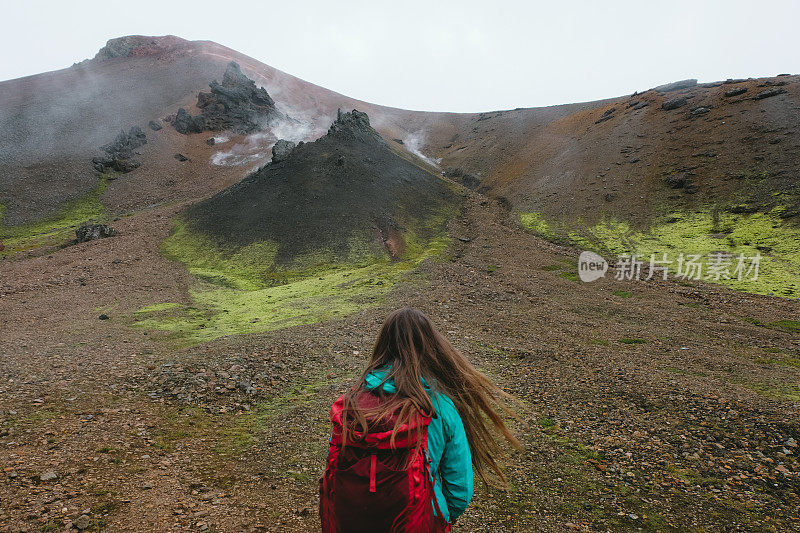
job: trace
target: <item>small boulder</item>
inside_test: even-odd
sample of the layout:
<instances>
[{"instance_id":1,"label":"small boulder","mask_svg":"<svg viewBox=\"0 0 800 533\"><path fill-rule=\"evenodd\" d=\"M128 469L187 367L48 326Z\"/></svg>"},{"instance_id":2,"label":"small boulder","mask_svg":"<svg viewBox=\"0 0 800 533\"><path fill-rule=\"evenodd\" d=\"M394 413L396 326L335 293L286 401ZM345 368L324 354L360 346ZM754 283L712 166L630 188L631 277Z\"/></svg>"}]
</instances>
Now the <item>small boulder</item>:
<instances>
[{"instance_id":1,"label":"small boulder","mask_svg":"<svg viewBox=\"0 0 800 533\"><path fill-rule=\"evenodd\" d=\"M206 144L209 146L214 146L216 143L216 139L213 137L210 138L206 140Z\"/></svg>"},{"instance_id":2,"label":"small boulder","mask_svg":"<svg viewBox=\"0 0 800 533\"><path fill-rule=\"evenodd\" d=\"M290 141L281 139L282 140L278 140L272 148L272 162L275 163L285 160L286 158L296 146L295 143Z\"/></svg>"},{"instance_id":3,"label":"small boulder","mask_svg":"<svg viewBox=\"0 0 800 533\"><path fill-rule=\"evenodd\" d=\"M44 473L39 476L40 481L45 482L54 481L58 479L58 474L54 471L49 471L45 473Z\"/></svg>"},{"instance_id":4,"label":"small boulder","mask_svg":"<svg viewBox=\"0 0 800 533\"><path fill-rule=\"evenodd\" d=\"M740 88L733 89L725 92L724 95L726 97L732 97L737 96L743 94L748 91L748 88L744 87L738 87Z\"/></svg>"},{"instance_id":5,"label":"small boulder","mask_svg":"<svg viewBox=\"0 0 800 533\"><path fill-rule=\"evenodd\" d=\"M686 104L687 100L685 97L677 97L669 99L662 103L662 109L667 110L673 110L681 107Z\"/></svg>"},{"instance_id":6,"label":"small boulder","mask_svg":"<svg viewBox=\"0 0 800 533\"><path fill-rule=\"evenodd\" d=\"M103 224L84 224L76 229L76 242L80 243L110 237L117 235L117 230L110 226Z\"/></svg>"},{"instance_id":7,"label":"small boulder","mask_svg":"<svg viewBox=\"0 0 800 533\"><path fill-rule=\"evenodd\" d=\"M176 153L173 157L177 160L181 162L184 162L189 160L189 158L184 155L180 153Z\"/></svg>"},{"instance_id":8,"label":"small boulder","mask_svg":"<svg viewBox=\"0 0 800 533\"><path fill-rule=\"evenodd\" d=\"M691 114L694 115L699 115L707 113L711 110L710 109L706 107L696 107L691 110Z\"/></svg>"},{"instance_id":9,"label":"small boulder","mask_svg":"<svg viewBox=\"0 0 800 533\"><path fill-rule=\"evenodd\" d=\"M88 529L91 525L91 520L89 516L84 514L77 518L73 524L75 528L82 531Z\"/></svg>"},{"instance_id":10,"label":"small boulder","mask_svg":"<svg viewBox=\"0 0 800 533\"><path fill-rule=\"evenodd\" d=\"M161 124L153 120L149 121L148 126L151 130L156 131L160 131L163 127Z\"/></svg>"},{"instance_id":11,"label":"small boulder","mask_svg":"<svg viewBox=\"0 0 800 533\"><path fill-rule=\"evenodd\" d=\"M783 88L775 88L773 89L766 90L757 94L754 98L754 100L759 100L775 96L781 94L786 93L786 90Z\"/></svg>"}]
</instances>

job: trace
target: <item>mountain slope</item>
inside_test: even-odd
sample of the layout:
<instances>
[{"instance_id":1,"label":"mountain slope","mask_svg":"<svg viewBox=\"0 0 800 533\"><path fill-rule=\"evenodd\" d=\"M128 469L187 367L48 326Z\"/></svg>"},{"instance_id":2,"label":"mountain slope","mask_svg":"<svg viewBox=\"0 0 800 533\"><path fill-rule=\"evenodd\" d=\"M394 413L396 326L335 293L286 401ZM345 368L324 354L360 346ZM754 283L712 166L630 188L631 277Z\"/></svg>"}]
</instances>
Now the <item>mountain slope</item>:
<instances>
[{"instance_id":1,"label":"mountain slope","mask_svg":"<svg viewBox=\"0 0 800 533\"><path fill-rule=\"evenodd\" d=\"M429 170L397 155L370 125L368 115L355 110L338 116L327 134L313 142L297 145L282 160L266 165L240 182L189 208L186 217L189 227L213 238L222 249L238 249L257 243L272 242L277 244L277 262L290 265L301 254L326 255L331 262L388 253L397 258L403 255L406 245L404 235L426 240L444 232L445 213L452 212L457 196L446 182Z\"/></svg>"}]
</instances>

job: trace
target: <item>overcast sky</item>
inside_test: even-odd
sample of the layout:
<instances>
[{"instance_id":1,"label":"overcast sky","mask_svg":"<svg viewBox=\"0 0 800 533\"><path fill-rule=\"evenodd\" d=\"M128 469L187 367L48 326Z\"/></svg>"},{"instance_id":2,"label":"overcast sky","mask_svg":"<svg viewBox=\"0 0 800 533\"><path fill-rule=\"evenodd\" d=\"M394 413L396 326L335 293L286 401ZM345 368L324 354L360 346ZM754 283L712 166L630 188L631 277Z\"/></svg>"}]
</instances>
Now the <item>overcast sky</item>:
<instances>
[{"instance_id":1,"label":"overcast sky","mask_svg":"<svg viewBox=\"0 0 800 533\"><path fill-rule=\"evenodd\" d=\"M385 105L418 110L473 111L539 106L614 97L679 79L699 78L701 82L735 77L770 76L785 72L800 73L797 24L800 19L800 1L617 1L613 0L528 2L480 1L345 1L171 1L2 1L0 81L64 67L93 55L110 38L131 34L155 35L172 34L185 38L215 41L304 79L355 98Z\"/></svg>"}]
</instances>

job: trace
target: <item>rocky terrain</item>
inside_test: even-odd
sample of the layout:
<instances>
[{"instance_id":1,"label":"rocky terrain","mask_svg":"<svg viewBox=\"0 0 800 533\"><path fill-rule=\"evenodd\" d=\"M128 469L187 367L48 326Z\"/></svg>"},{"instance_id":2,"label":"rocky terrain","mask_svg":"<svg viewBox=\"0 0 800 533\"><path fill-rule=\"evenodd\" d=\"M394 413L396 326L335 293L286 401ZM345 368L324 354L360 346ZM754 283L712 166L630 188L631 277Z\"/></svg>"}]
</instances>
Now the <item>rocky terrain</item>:
<instances>
[{"instance_id":1,"label":"rocky terrain","mask_svg":"<svg viewBox=\"0 0 800 533\"><path fill-rule=\"evenodd\" d=\"M607 101L470 114L410 112L356 101L290 76L215 43L131 35L110 41L95 57L64 70L0 83L0 477L0 531L312 531L317 527L316 493L329 435L328 408L359 374L384 315L403 304L422 308L465 355L518 399L513 427L524 446L503 459L511 484L504 490L479 486L473 503L453 531L788 531L800 529L800 312L796 297L800 240L797 225L798 76L707 82L684 80ZM764 254L763 284L743 287L674 278L577 280L577 255L586 247L608 254L624 246Z\"/></svg>"}]
</instances>

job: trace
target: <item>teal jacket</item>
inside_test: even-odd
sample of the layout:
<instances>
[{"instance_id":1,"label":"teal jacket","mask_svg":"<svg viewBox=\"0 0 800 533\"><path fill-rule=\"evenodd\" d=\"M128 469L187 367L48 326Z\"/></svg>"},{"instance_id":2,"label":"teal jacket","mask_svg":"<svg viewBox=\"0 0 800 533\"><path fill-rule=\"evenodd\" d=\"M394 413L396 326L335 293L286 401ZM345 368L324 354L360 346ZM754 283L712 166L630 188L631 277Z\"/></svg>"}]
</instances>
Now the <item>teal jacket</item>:
<instances>
[{"instance_id":1,"label":"teal jacket","mask_svg":"<svg viewBox=\"0 0 800 533\"><path fill-rule=\"evenodd\" d=\"M428 450L431 460L431 469L435 474L435 492L438 504L446 521L454 520L465 511L473 496L474 486L473 470L470 449L462 420L451 399L443 394L433 393L423 378L423 383L431 398L435 413L428 430ZM366 384L368 389L375 389L384 381L388 370L378 370L367 375ZM383 390L388 393L397 392L392 379L383 383Z\"/></svg>"}]
</instances>

